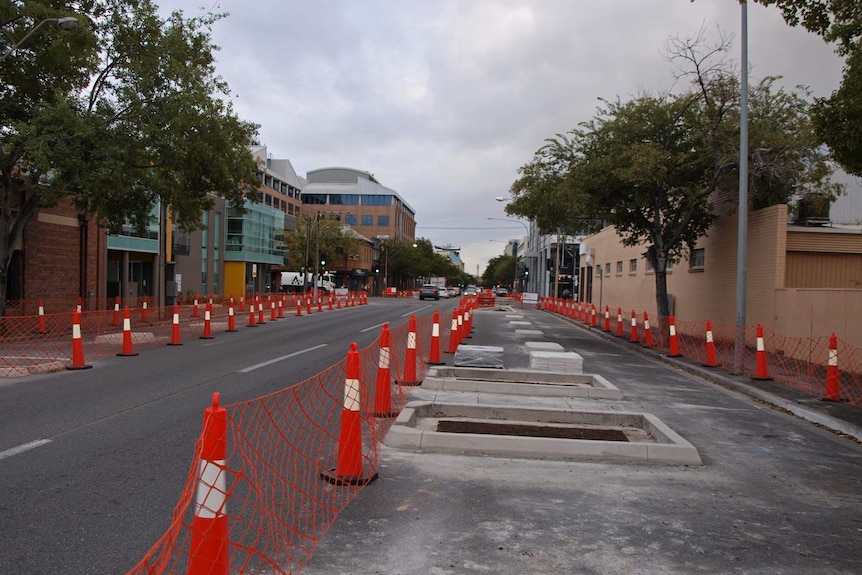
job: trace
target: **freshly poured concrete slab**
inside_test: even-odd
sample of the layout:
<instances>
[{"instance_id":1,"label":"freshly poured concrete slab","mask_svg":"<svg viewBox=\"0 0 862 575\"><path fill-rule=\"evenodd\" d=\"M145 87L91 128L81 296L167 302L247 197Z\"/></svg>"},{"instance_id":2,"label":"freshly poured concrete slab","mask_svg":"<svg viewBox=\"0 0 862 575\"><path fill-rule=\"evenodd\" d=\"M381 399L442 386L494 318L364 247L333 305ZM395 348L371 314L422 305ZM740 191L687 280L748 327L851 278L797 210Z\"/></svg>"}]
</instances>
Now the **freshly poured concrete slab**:
<instances>
[{"instance_id":1,"label":"freshly poured concrete slab","mask_svg":"<svg viewBox=\"0 0 862 575\"><path fill-rule=\"evenodd\" d=\"M523 370L489 370L477 368L453 367L430 367L423 383L424 389L449 391L491 393L540 397L576 397L580 398L618 400L622 399L622 392L602 376L593 374L576 374Z\"/></svg>"},{"instance_id":2,"label":"freshly poured concrete slab","mask_svg":"<svg viewBox=\"0 0 862 575\"><path fill-rule=\"evenodd\" d=\"M504 406L478 405L420 401L408 403L390 429L383 443L390 447L417 451L545 459L578 459L643 462L682 465L703 465L698 453L693 446L650 413L599 411L575 411ZM510 435L442 432L436 431L440 420L459 420L495 422L506 421L520 424L589 427L596 429L621 430L627 437L628 441L608 441Z\"/></svg>"},{"instance_id":3,"label":"freshly poured concrete slab","mask_svg":"<svg viewBox=\"0 0 862 575\"><path fill-rule=\"evenodd\" d=\"M529 365L530 369L568 373L583 373L583 357L574 352L546 351L529 351Z\"/></svg>"},{"instance_id":4,"label":"freshly poured concrete slab","mask_svg":"<svg viewBox=\"0 0 862 575\"><path fill-rule=\"evenodd\" d=\"M454 356L453 363L457 366L469 367L492 368L502 369L504 366L504 351L503 347L495 346L488 346L466 345L458 345Z\"/></svg>"}]
</instances>

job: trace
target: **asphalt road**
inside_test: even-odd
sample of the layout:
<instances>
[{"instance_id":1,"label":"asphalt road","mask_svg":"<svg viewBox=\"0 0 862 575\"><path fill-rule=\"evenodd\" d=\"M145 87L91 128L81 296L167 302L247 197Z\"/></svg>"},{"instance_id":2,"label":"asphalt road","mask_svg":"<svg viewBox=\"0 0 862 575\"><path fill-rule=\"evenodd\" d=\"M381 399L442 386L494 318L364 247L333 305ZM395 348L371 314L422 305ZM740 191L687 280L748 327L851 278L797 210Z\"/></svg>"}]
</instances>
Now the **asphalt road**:
<instances>
[{"instance_id":1,"label":"asphalt road","mask_svg":"<svg viewBox=\"0 0 862 575\"><path fill-rule=\"evenodd\" d=\"M223 405L258 397L293 385L342 360L353 340L361 347L374 341L383 322L399 326L413 312L422 315L437 307L446 318L456 300L434 302L398 299L373 299L369 305L299 317L292 316L255 328L241 328L239 334L216 333L213 340L187 340L182 347L159 347L130 358L111 358L94 364L94 368L0 381L0 573L19 575L53 573L76 574L123 573L130 569L165 531L183 487L206 406L210 406L213 392L221 392Z\"/></svg>"}]
</instances>

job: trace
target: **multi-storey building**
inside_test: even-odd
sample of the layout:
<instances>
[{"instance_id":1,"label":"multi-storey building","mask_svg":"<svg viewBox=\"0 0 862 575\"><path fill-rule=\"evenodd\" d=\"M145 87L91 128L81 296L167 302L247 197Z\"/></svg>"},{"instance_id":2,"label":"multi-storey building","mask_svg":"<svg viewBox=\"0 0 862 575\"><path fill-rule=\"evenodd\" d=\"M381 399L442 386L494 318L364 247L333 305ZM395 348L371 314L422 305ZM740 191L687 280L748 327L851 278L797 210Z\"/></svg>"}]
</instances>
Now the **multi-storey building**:
<instances>
[{"instance_id":1,"label":"multi-storey building","mask_svg":"<svg viewBox=\"0 0 862 575\"><path fill-rule=\"evenodd\" d=\"M344 285L366 286L374 293L378 293L383 286L379 275L382 267L381 252L387 243L411 244L415 238L415 212L396 191L384 186L370 173L346 167L331 167L309 171L301 195L304 213L309 214L316 212L339 215L342 222L371 243L371 249L360 250L355 259L336 259L328 269L335 272L337 284Z\"/></svg>"}]
</instances>

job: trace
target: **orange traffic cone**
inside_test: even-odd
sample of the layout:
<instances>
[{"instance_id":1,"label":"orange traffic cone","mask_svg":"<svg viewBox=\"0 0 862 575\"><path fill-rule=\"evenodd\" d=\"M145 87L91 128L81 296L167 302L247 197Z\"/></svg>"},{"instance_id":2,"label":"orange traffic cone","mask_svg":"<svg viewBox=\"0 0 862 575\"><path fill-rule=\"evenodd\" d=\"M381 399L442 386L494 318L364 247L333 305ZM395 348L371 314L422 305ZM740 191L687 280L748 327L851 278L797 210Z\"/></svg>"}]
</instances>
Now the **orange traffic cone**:
<instances>
[{"instance_id":1,"label":"orange traffic cone","mask_svg":"<svg viewBox=\"0 0 862 575\"><path fill-rule=\"evenodd\" d=\"M456 353L459 342L458 325L458 319L457 310L453 309L451 325L449 337L449 347L446 353L452 354Z\"/></svg>"},{"instance_id":2,"label":"orange traffic cone","mask_svg":"<svg viewBox=\"0 0 862 575\"><path fill-rule=\"evenodd\" d=\"M213 339L211 328L211 324L212 304L208 302L205 307L204 316L204 328L203 334L199 339Z\"/></svg>"},{"instance_id":3,"label":"orange traffic cone","mask_svg":"<svg viewBox=\"0 0 862 575\"><path fill-rule=\"evenodd\" d=\"M264 304L262 300L258 294L255 301L258 311L257 325L265 325L265 317Z\"/></svg>"},{"instance_id":4,"label":"orange traffic cone","mask_svg":"<svg viewBox=\"0 0 862 575\"><path fill-rule=\"evenodd\" d=\"M73 314L72 337L72 363L65 369L76 370L88 369L93 366L85 363L81 329L81 323L80 312L76 311Z\"/></svg>"},{"instance_id":5,"label":"orange traffic cone","mask_svg":"<svg viewBox=\"0 0 862 575\"><path fill-rule=\"evenodd\" d=\"M830 335L829 344L829 351L827 365L825 391L823 400L840 401L840 377L838 359L837 338L834 332Z\"/></svg>"},{"instance_id":6,"label":"orange traffic cone","mask_svg":"<svg viewBox=\"0 0 862 575\"><path fill-rule=\"evenodd\" d=\"M376 470L363 476L363 450L361 426L361 381L360 356L355 342L350 344L350 349L346 358L346 366L344 392L339 435L337 463L334 473L328 472L321 473L321 477L331 483L338 485L366 485L377 478Z\"/></svg>"},{"instance_id":7,"label":"orange traffic cone","mask_svg":"<svg viewBox=\"0 0 862 575\"><path fill-rule=\"evenodd\" d=\"M756 327L756 369L753 379L758 380L769 380L773 379L768 375L767 357L764 340L762 324L758 323Z\"/></svg>"},{"instance_id":8,"label":"orange traffic cone","mask_svg":"<svg viewBox=\"0 0 862 575\"><path fill-rule=\"evenodd\" d=\"M47 333L46 321L44 309L43 302L42 298L38 298L38 333L42 334Z\"/></svg>"},{"instance_id":9,"label":"orange traffic cone","mask_svg":"<svg viewBox=\"0 0 862 575\"><path fill-rule=\"evenodd\" d=\"M649 321L648 314L645 310L644 315L644 324L645 340L644 347L653 347L654 343L651 331Z\"/></svg>"},{"instance_id":10,"label":"orange traffic cone","mask_svg":"<svg viewBox=\"0 0 862 575\"><path fill-rule=\"evenodd\" d=\"M284 295L280 295L278 298L278 313L277 317L280 319L284 318Z\"/></svg>"},{"instance_id":11,"label":"orange traffic cone","mask_svg":"<svg viewBox=\"0 0 862 575\"><path fill-rule=\"evenodd\" d=\"M238 331L235 324L235 312L233 302L233 298L231 298L229 303L228 314L228 323L227 332L236 332Z\"/></svg>"},{"instance_id":12,"label":"orange traffic cone","mask_svg":"<svg viewBox=\"0 0 862 575\"><path fill-rule=\"evenodd\" d=\"M312 300L310 295L309 295L306 300L306 313L311 316L312 310Z\"/></svg>"},{"instance_id":13,"label":"orange traffic cone","mask_svg":"<svg viewBox=\"0 0 862 575\"><path fill-rule=\"evenodd\" d=\"M616 334L618 337L622 337L624 334L623 335L622 318L622 314L621 307L618 307Z\"/></svg>"},{"instance_id":14,"label":"orange traffic cone","mask_svg":"<svg viewBox=\"0 0 862 575\"><path fill-rule=\"evenodd\" d=\"M142 300L141 317L141 322L146 323L148 320L148 296L144 295Z\"/></svg>"},{"instance_id":15,"label":"orange traffic cone","mask_svg":"<svg viewBox=\"0 0 862 575\"><path fill-rule=\"evenodd\" d=\"M179 304L174 305L172 320L172 336L171 340L167 345L173 346L177 346L182 345L180 337L180 319Z\"/></svg>"},{"instance_id":16,"label":"orange traffic cone","mask_svg":"<svg viewBox=\"0 0 862 575\"><path fill-rule=\"evenodd\" d=\"M413 386L420 385L422 381L417 376L416 363L417 365L417 346L416 319L415 315L411 314L408 325L408 331L407 344L403 369L403 375L399 384L405 386Z\"/></svg>"},{"instance_id":17,"label":"orange traffic cone","mask_svg":"<svg viewBox=\"0 0 862 575\"><path fill-rule=\"evenodd\" d=\"M119 298L117 295L115 298L113 317L112 321L112 325L119 326L120 322L120 305Z\"/></svg>"},{"instance_id":18,"label":"orange traffic cone","mask_svg":"<svg viewBox=\"0 0 862 575\"><path fill-rule=\"evenodd\" d=\"M376 384L374 416L382 418L393 417L398 414L392 410L391 399L391 386L392 382L390 364L391 336L388 325L388 323L384 323L381 331L379 359Z\"/></svg>"},{"instance_id":19,"label":"orange traffic cone","mask_svg":"<svg viewBox=\"0 0 862 575\"><path fill-rule=\"evenodd\" d=\"M464 313L463 309L460 305L457 309L458 315L458 344L462 343L465 338L470 337L469 334L466 334L464 328Z\"/></svg>"},{"instance_id":20,"label":"orange traffic cone","mask_svg":"<svg viewBox=\"0 0 862 575\"><path fill-rule=\"evenodd\" d=\"M631 316L631 324L630 341L635 343L639 343L639 340L637 328L636 312L632 309Z\"/></svg>"},{"instance_id":21,"label":"orange traffic cone","mask_svg":"<svg viewBox=\"0 0 862 575\"><path fill-rule=\"evenodd\" d=\"M681 355L679 348L678 341L678 337L676 332L674 316L672 314L669 318L669 326L670 352L667 357L680 357Z\"/></svg>"},{"instance_id":22,"label":"orange traffic cone","mask_svg":"<svg viewBox=\"0 0 862 575\"><path fill-rule=\"evenodd\" d=\"M702 364L706 367L717 367L716 354L711 322L708 318L706 321L706 361Z\"/></svg>"},{"instance_id":23,"label":"orange traffic cone","mask_svg":"<svg viewBox=\"0 0 862 575\"><path fill-rule=\"evenodd\" d=\"M193 299L193 304L192 317L195 318L199 317L199 301L197 296L196 293Z\"/></svg>"},{"instance_id":24,"label":"orange traffic cone","mask_svg":"<svg viewBox=\"0 0 862 575\"><path fill-rule=\"evenodd\" d=\"M257 327L256 320L256 312L257 314L256 306L254 298L251 298L249 309L248 323L248 327Z\"/></svg>"},{"instance_id":25,"label":"orange traffic cone","mask_svg":"<svg viewBox=\"0 0 862 575\"><path fill-rule=\"evenodd\" d=\"M125 307L123 311L123 338L122 351L116 355L119 356L125 357L129 356L137 356L138 354L133 351L133 346L131 328L129 307Z\"/></svg>"},{"instance_id":26,"label":"orange traffic cone","mask_svg":"<svg viewBox=\"0 0 862 575\"><path fill-rule=\"evenodd\" d=\"M590 310L591 315L590 326L592 327L596 327L598 326L597 319L597 312L596 308L594 304L591 304L591 312Z\"/></svg>"},{"instance_id":27,"label":"orange traffic cone","mask_svg":"<svg viewBox=\"0 0 862 575\"><path fill-rule=\"evenodd\" d=\"M275 321L278 319L277 315L278 313L277 308L277 304L276 299L271 296L270 299L270 321Z\"/></svg>"},{"instance_id":28,"label":"orange traffic cone","mask_svg":"<svg viewBox=\"0 0 862 575\"><path fill-rule=\"evenodd\" d=\"M244 295L241 295L239 302L239 312L243 312L245 303L244 300Z\"/></svg>"},{"instance_id":29,"label":"orange traffic cone","mask_svg":"<svg viewBox=\"0 0 862 575\"><path fill-rule=\"evenodd\" d=\"M432 323L432 333L430 347L430 353L428 363L430 365L441 365L444 363L440 361L440 345L439 312L436 308L434 311Z\"/></svg>"},{"instance_id":30,"label":"orange traffic cone","mask_svg":"<svg viewBox=\"0 0 862 575\"><path fill-rule=\"evenodd\" d=\"M609 307L610 306L606 305L604 315L604 322L603 331L607 332L611 332Z\"/></svg>"},{"instance_id":31,"label":"orange traffic cone","mask_svg":"<svg viewBox=\"0 0 862 575\"><path fill-rule=\"evenodd\" d=\"M219 406L220 393L213 393L213 406L205 409L201 452L195 497L195 510L191 526L190 549L186 575L228 575L230 570L229 543L229 525L227 511L227 417L226 410Z\"/></svg>"},{"instance_id":32,"label":"orange traffic cone","mask_svg":"<svg viewBox=\"0 0 862 575\"><path fill-rule=\"evenodd\" d=\"M296 316L301 318L302 314L302 305L300 300L296 300Z\"/></svg>"}]
</instances>

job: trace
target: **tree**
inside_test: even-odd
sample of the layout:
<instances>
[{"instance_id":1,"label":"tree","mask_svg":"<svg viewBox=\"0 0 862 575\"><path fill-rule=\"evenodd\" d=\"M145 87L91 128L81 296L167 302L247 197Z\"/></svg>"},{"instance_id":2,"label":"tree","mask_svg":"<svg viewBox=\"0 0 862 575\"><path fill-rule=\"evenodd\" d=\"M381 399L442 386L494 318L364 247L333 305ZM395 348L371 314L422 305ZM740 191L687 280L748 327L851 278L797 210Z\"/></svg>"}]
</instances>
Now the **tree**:
<instances>
[{"instance_id":1,"label":"tree","mask_svg":"<svg viewBox=\"0 0 862 575\"><path fill-rule=\"evenodd\" d=\"M79 30L61 35L55 31L46 42L33 42L5 58L0 66L4 87L0 100L2 119L0 170L3 197L0 224L0 296L5 296L9 262L29 220L42 208L68 197L79 211L93 214L110 232L129 224L140 230L148 224L155 204L170 205L177 223L190 230L200 227L201 212L213 206L212 194L225 197L231 205L241 210L244 198L256 199L256 167L247 149L258 128L234 115L227 85L215 74L210 29L224 14L210 14L186 19L180 11L163 20L150 0L84 0L71 5L55 0L3 3L0 9L5 30L14 37L44 18L71 14L79 19Z\"/></svg>"},{"instance_id":2,"label":"tree","mask_svg":"<svg viewBox=\"0 0 862 575\"><path fill-rule=\"evenodd\" d=\"M512 255L504 254L490 259L482 277L483 286L509 286L513 282L515 271L515 261Z\"/></svg>"},{"instance_id":3,"label":"tree","mask_svg":"<svg viewBox=\"0 0 862 575\"><path fill-rule=\"evenodd\" d=\"M738 174L739 84L722 59L729 46L725 40L711 48L705 46L702 34L691 39L670 41L670 56L691 79L690 88L677 94L641 95L629 101L604 101L594 118L556 141L570 149L556 155L567 158L565 178L555 185L564 190L561 201L578 206L581 213L599 217L613 225L625 246L646 246L645 255L654 269L658 315L668 316L666 272L668 262L680 260L708 230L722 212L731 213L735 207ZM818 145L808 115L808 105L802 95L774 88L774 78L767 78L752 89L752 112L750 174L751 201L757 208L790 201L795 195L820 194L828 196L836 190L825 180L829 173L825 157ZM569 206L559 204L546 208L572 214ZM553 181L559 179L558 166Z\"/></svg>"},{"instance_id":4,"label":"tree","mask_svg":"<svg viewBox=\"0 0 862 575\"><path fill-rule=\"evenodd\" d=\"M317 216L305 216L298 219L297 230L285 233L285 245L288 251L288 265L290 269L298 271L304 268L312 272L315 268L315 256L317 248L329 267L333 267L339 259L358 250L362 240L349 229L345 229L337 214L322 213Z\"/></svg>"},{"instance_id":5,"label":"tree","mask_svg":"<svg viewBox=\"0 0 862 575\"><path fill-rule=\"evenodd\" d=\"M826 42L835 44L837 53L846 58L841 85L829 98L820 98L816 100L813 113L817 134L830 149L835 160L850 173L862 176L862 99L862 10L857 0L757 0L762 5L775 6L780 9L786 22L792 26L801 25L806 29L821 36Z\"/></svg>"}]
</instances>

